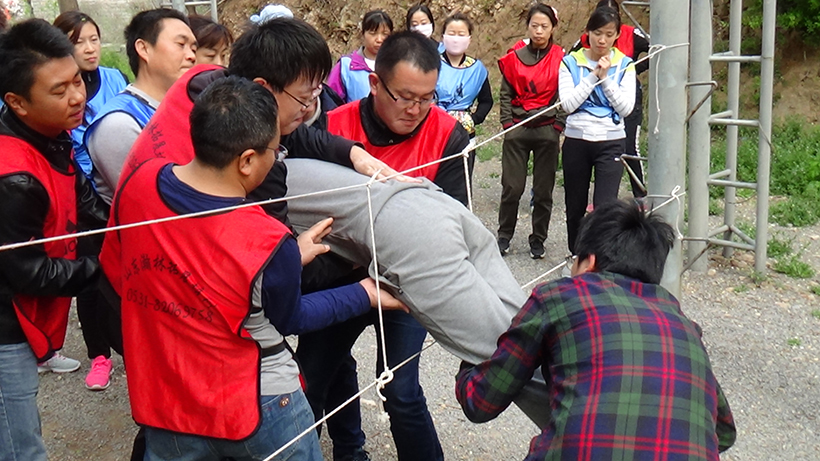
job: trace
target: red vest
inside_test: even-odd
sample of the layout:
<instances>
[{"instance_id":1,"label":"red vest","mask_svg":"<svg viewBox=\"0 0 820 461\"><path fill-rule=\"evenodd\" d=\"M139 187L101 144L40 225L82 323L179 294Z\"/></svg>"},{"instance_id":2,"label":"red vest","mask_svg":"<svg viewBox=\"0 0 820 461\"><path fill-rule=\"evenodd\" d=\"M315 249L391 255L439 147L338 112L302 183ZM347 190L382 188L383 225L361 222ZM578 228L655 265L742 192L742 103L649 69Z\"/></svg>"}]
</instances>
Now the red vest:
<instances>
[{"instance_id":1,"label":"red vest","mask_svg":"<svg viewBox=\"0 0 820 461\"><path fill-rule=\"evenodd\" d=\"M162 103L159 107L134 143L124 164L120 178L120 183L140 164L152 158L163 158L178 164L186 164L193 160L194 154L190 133L190 124L189 117L194 104L188 93L188 85L193 78L204 72L224 69L216 65L205 64L196 66L188 71L175 82L163 98Z\"/></svg>"},{"instance_id":2,"label":"red vest","mask_svg":"<svg viewBox=\"0 0 820 461\"><path fill-rule=\"evenodd\" d=\"M634 50L634 33L635 27L621 24L621 26L619 38L614 42L614 47L621 51L625 55L635 60L638 56L633 56ZM585 48L590 48L588 34L585 32L580 39L581 45Z\"/></svg>"},{"instance_id":3,"label":"red vest","mask_svg":"<svg viewBox=\"0 0 820 461\"><path fill-rule=\"evenodd\" d=\"M67 172L57 171L38 151L25 141L9 136L0 136L0 143L3 147L3 155L0 164L0 176L22 173L32 175L45 189L49 198L49 207L43 227L43 237L60 236L76 232L77 212L75 184L76 179L73 167ZM52 356L53 352L63 347L66 331L71 298L15 294L13 300L16 314L28 341L39 362ZM76 238L42 244L46 253L51 258L76 259Z\"/></svg>"},{"instance_id":4,"label":"red vest","mask_svg":"<svg viewBox=\"0 0 820 461\"><path fill-rule=\"evenodd\" d=\"M103 268L122 297L123 344L128 370L128 385L133 417L137 423L181 433L232 440L243 440L255 433L260 422L260 348L243 327L251 309L253 286L262 269L289 230L258 207L249 207L214 215L133 228L107 234L100 257ZM122 185L112 207L112 224L119 225L177 215L163 201L157 189L158 174L166 162L161 159L143 163Z\"/></svg>"},{"instance_id":5,"label":"red vest","mask_svg":"<svg viewBox=\"0 0 820 461\"><path fill-rule=\"evenodd\" d=\"M558 45L552 44L548 54L536 64L532 66L525 65L518 57L516 52L512 52L499 59L498 63L502 74L507 81L511 85L517 96L511 100L511 104L523 108L528 111L549 106L558 90L558 78L561 61L564 55L562 48Z\"/></svg>"},{"instance_id":6,"label":"red vest","mask_svg":"<svg viewBox=\"0 0 820 461\"><path fill-rule=\"evenodd\" d=\"M437 160L441 159L450 135L458 122L446 112L436 106L432 106L427 117L423 122L418 132L412 137L400 143L388 146L374 146L368 139L361 122L360 109L360 100L339 107L328 113L328 132L363 144L366 151L399 172ZM424 177L434 182L440 164L438 163L406 174L412 177Z\"/></svg>"}]
</instances>

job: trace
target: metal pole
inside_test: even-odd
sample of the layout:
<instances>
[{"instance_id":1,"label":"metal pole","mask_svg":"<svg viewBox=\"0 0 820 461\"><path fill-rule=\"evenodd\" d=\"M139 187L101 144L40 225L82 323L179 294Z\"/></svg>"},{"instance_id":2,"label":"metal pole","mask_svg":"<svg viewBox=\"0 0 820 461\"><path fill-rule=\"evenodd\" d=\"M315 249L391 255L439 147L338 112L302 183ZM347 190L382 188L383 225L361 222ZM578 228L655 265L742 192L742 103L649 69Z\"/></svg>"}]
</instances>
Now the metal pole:
<instances>
[{"instance_id":1,"label":"metal pole","mask_svg":"<svg viewBox=\"0 0 820 461\"><path fill-rule=\"evenodd\" d=\"M649 195L668 197L676 186L685 187L684 162L686 143L686 84L688 77L688 51L686 47L676 47L655 55L650 64L649 145ZM690 0L651 0L650 23L651 36L653 44L672 45L689 42L689 18ZM681 242L677 240L667 259L661 284L675 296L680 296L680 275L682 266ZM674 201L660 210L659 214L669 223L681 222L683 215L680 202ZM658 204L666 199L653 198L653 204Z\"/></svg>"},{"instance_id":2,"label":"metal pole","mask_svg":"<svg viewBox=\"0 0 820 461\"><path fill-rule=\"evenodd\" d=\"M730 7L729 53L734 56L740 56L741 52L742 12L743 0L731 0ZM739 119L739 102L740 74L741 66L740 62L729 62L728 67L727 97L728 103L728 110L732 112L731 118ZM730 170L729 181L737 181L738 125L728 125L726 131L726 154L725 163L726 169ZM724 223L730 227L735 225L736 207L736 189L732 187L726 187L724 193ZM723 250L723 257L732 257L733 249L726 245ZM731 240L732 234L730 230L723 235L724 240Z\"/></svg>"},{"instance_id":3,"label":"metal pole","mask_svg":"<svg viewBox=\"0 0 820 461\"><path fill-rule=\"evenodd\" d=\"M759 133L759 144L757 182L758 186L757 195L757 211L755 251L755 272L764 273L766 269L769 201L769 194L773 93L775 37L776 0L764 0L760 92L759 118L760 122Z\"/></svg>"},{"instance_id":4,"label":"metal pole","mask_svg":"<svg viewBox=\"0 0 820 461\"><path fill-rule=\"evenodd\" d=\"M709 192L707 182L710 172L711 130L709 124L711 105L710 88L702 85L689 86L689 109L696 111L690 117L688 126L689 172L688 200L689 206L688 235L696 239L687 242L689 263L692 270L704 272L707 268L707 258L701 258L706 247L705 239L709 230L708 214L709 206ZM713 6L711 0L691 0L690 13L689 82L703 82L711 80L711 66L709 58L712 53L712 16Z\"/></svg>"},{"instance_id":5,"label":"metal pole","mask_svg":"<svg viewBox=\"0 0 820 461\"><path fill-rule=\"evenodd\" d=\"M211 0L210 13L211 17L214 22L218 22L218 19L217 0Z\"/></svg>"}]
</instances>

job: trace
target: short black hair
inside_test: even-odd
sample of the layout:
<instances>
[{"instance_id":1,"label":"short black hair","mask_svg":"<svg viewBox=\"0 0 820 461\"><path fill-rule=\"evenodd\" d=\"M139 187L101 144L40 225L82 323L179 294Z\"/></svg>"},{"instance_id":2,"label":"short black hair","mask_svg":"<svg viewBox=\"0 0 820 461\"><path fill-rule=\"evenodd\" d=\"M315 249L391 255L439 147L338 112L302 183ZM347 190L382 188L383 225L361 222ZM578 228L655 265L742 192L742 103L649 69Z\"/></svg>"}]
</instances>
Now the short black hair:
<instances>
[{"instance_id":1,"label":"short black hair","mask_svg":"<svg viewBox=\"0 0 820 461\"><path fill-rule=\"evenodd\" d=\"M451 15L445 19L442 34L446 32L448 25L453 22L459 21L463 22L467 25L469 34L472 34L473 30L473 23L468 16L461 12L456 12Z\"/></svg>"},{"instance_id":2,"label":"short black hair","mask_svg":"<svg viewBox=\"0 0 820 461\"><path fill-rule=\"evenodd\" d=\"M135 44L137 40L141 39L153 46L156 44L158 37L162 30L162 20L167 19L176 19L181 21L187 25L190 25L186 16L178 10L166 8L160 8L140 12L136 14L124 30L124 36L126 43L126 53L128 57L130 67L134 74L138 76L140 59Z\"/></svg>"},{"instance_id":3,"label":"short black hair","mask_svg":"<svg viewBox=\"0 0 820 461\"><path fill-rule=\"evenodd\" d=\"M646 215L637 204L618 200L595 207L594 211L583 218L574 249L580 261L595 254L597 270L616 273L648 283L658 284L661 279L666 259L675 239L673 229L658 216L653 214Z\"/></svg>"},{"instance_id":4,"label":"short black hair","mask_svg":"<svg viewBox=\"0 0 820 461\"><path fill-rule=\"evenodd\" d=\"M249 79L264 78L274 91L281 92L286 87L303 77L310 81L323 81L329 73L333 65L331 53L325 40L317 30L302 20L291 18L275 17L257 26L252 26L233 44L229 66L229 73Z\"/></svg>"},{"instance_id":5,"label":"short black hair","mask_svg":"<svg viewBox=\"0 0 820 461\"><path fill-rule=\"evenodd\" d=\"M62 13L54 20L53 25L69 36L69 40L75 44L78 42L83 27L88 23L93 24L96 29L98 37L101 37L100 29L97 23L88 15L79 11L73 10Z\"/></svg>"},{"instance_id":6,"label":"short black hair","mask_svg":"<svg viewBox=\"0 0 820 461\"><path fill-rule=\"evenodd\" d=\"M385 24L391 33L394 28L393 22L389 15L384 11L380 9L369 11L364 15L361 26L362 33L369 31L374 32L378 31L381 25Z\"/></svg>"},{"instance_id":7,"label":"short black hair","mask_svg":"<svg viewBox=\"0 0 820 461\"><path fill-rule=\"evenodd\" d=\"M409 31L403 31L391 35L384 41L377 55L375 72L380 78L387 80L391 78L394 69L398 63L403 61L411 64L426 73L433 71L440 72L441 60L434 42L421 34Z\"/></svg>"},{"instance_id":8,"label":"short black hair","mask_svg":"<svg viewBox=\"0 0 820 461\"><path fill-rule=\"evenodd\" d=\"M12 93L20 96L28 100L34 82L36 69L51 60L69 57L73 58L74 46L63 32L42 19L29 19L15 25L0 36L0 98L4 98L7 93Z\"/></svg>"},{"instance_id":9,"label":"short black hair","mask_svg":"<svg viewBox=\"0 0 820 461\"><path fill-rule=\"evenodd\" d=\"M196 158L204 164L222 170L248 148L262 152L278 134L278 107L272 94L263 87L249 80L236 76L230 76L213 81L197 98L190 115L191 137Z\"/></svg>"},{"instance_id":10,"label":"short black hair","mask_svg":"<svg viewBox=\"0 0 820 461\"><path fill-rule=\"evenodd\" d=\"M532 5L529 9L526 18L526 22L528 25L534 14L539 13L546 15L550 20L554 28L557 25L558 21L555 11L551 6L540 2Z\"/></svg>"},{"instance_id":11,"label":"short black hair","mask_svg":"<svg viewBox=\"0 0 820 461\"><path fill-rule=\"evenodd\" d=\"M616 31L620 33L621 23L621 19L618 11L608 6L604 6L595 9L591 15L586 26L586 31L589 32L599 29L611 23L614 23Z\"/></svg>"},{"instance_id":12,"label":"short black hair","mask_svg":"<svg viewBox=\"0 0 820 461\"><path fill-rule=\"evenodd\" d=\"M232 33L226 26L214 21L208 16L192 14L188 16L189 24L196 39L198 48L214 48L220 44L223 44L229 47L234 41Z\"/></svg>"},{"instance_id":13,"label":"short black hair","mask_svg":"<svg viewBox=\"0 0 820 461\"><path fill-rule=\"evenodd\" d=\"M426 15L435 30L435 23L432 12L426 5L422 4L417 4L408 9L406 17L406 29L410 30L411 27L412 17L415 13L420 11Z\"/></svg>"}]
</instances>

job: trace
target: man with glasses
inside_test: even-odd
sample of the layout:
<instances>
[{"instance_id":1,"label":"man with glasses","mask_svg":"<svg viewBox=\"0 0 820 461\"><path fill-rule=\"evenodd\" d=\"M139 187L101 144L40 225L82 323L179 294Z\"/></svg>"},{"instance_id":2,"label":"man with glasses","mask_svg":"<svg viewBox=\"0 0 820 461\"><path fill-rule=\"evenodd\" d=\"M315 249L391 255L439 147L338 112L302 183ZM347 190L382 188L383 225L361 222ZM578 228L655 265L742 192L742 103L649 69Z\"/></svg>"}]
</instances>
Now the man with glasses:
<instances>
[{"instance_id":1,"label":"man with glasses","mask_svg":"<svg viewBox=\"0 0 820 461\"><path fill-rule=\"evenodd\" d=\"M435 106L437 96L435 92L441 61L432 41L414 32L402 32L390 36L384 42L377 55L375 73L370 74L371 95L362 100L350 103L329 113L328 128L330 132L363 143L367 151L398 171L426 165L408 175L428 178L442 188L444 192L463 203L467 202L466 181L463 160L459 157L429 166L428 163L458 154L469 144L469 134L443 110Z\"/></svg>"},{"instance_id":2,"label":"man with glasses","mask_svg":"<svg viewBox=\"0 0 820 461\"><path fill-rule=\"evenodd\" d=\"M436 105L436 87L441 61L434 43L422 35L414 32L401 32L387 38L378 52L374 73L369 76L371 93L367 98L344 105L328 114L328 130L332 133L362 143L367 151L397 171L420 167L407 175L430 179L447 194L464 204L467 202L466 177L461 156L431 165L429 163L461 153L469 144L469 135L454 119ZM427 461L443 459L443 452L419 382L419 358L417 357L395 372L393 381L385 387L385 408L390 417L392 433L400 461L422 460ZM306 376L309 387L308 396L316 412L319 398L326 397L325 410L332 411L334 402L344 401L344 396L338 394L341 386L334 381L334 371L340 368L339 360L328 358L327 351L348 351L364 326L356 318L349 322L332 327L330 332L320 332L309 335L297 354L302 362L312 364ZM393 367L420 351L427 332L413 317L406 313L389 312L384 314L384 331L388 366ZM339 421L328 423L329 432L334 441L334 455L338 441L334 433L354 434L358 428L337 428L353 420ZM324 377L311 373L317 369L326 371ZM378 357L377 374L382 372L382 360ZM324 363L325 367L316 367L316 363Z\"/></svg>"}]
</instances>

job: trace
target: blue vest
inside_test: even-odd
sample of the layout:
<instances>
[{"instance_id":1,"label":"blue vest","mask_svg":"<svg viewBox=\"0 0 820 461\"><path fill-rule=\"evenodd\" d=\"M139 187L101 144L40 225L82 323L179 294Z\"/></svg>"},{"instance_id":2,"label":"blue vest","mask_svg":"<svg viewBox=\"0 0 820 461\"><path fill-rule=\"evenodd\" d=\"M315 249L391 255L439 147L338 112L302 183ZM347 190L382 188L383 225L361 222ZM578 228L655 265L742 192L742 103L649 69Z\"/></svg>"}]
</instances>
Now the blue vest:
<instances>
[{"instance_id":1,"label":"blue vest","mask_svg":"<svg viewBox=\"0 0 820 461\"><path fill-rule=\"evenodd\" d=\"M369 70L350 70L351 60L350 56L342 56L340 59L340 65L342 82L346 93L346 102L356 101L367 97L370 93Z\"/></svg>"},{"instance_id":2,"label":"blue vest","mask_svg":"<svg viewBox=\"0 0 820 461\"><path fill-rule=\"evenodd\" d=\"M98 67L100 79L100 86L98 92L90 99L86 101L85 113L82 124L71 131L72 142L74 149L74 158L76 163L86 177L90 180L92 179L92 161L87 151L84 141L85 133L89 125L89 121L93 120L98 112L100 111L107 101L113 98L127 86L127 82L120 71L116 69L104 67Z\"/></svg>"},{"instance_id":3,"label":"blue vest","mask_svg":"<svg viewBox=\"0 0 820 461\"><path fill-rule=\"evenodd\" d=\"M600 118L611 117L613 121L616 125L620 123L621 117L610 104L603 90L602 85L597 85L589 96L576 111L584 111L591 114L596 117ZM583 52L583 48L569 54L563 58L563 63L569 71L573 79L574 85L578 85L580 81L591 73L589 62ZM632 59L626 56L618 50L613 48L612 65L609 69L607 75L614 80L616 84L620 85L627 67L633 63Z\"/></svg>"},{"instance_id":4,"label":"blue vest","mask_svg":"<svg viewBox=\"0 0 820 461\"><path fill-rule=\"evenodd\" d=\"M130 115L138 124L140 128L144 128L150 120L155 111L148 102L143 99L128 92L123 91L105 103L98 113L87 127L83 140L83 146L87 153L89 138L99 125L100 120L112 113L121 112Z\"/></svg>"},{"instance_id":5,"label":"blue vest","mask_svg":"<svg viewBox=\"0 0 820 461\"><path fill-rule=\"evenodd\" d=\"M464 68L456 68L446 62L442 62L436 88L438 99L438 106L446 111L461 110L468 110L477 97L480 90L488 75L488 71L481 61L475 60L474 64Z\"/></svg>"}]
</instances>

